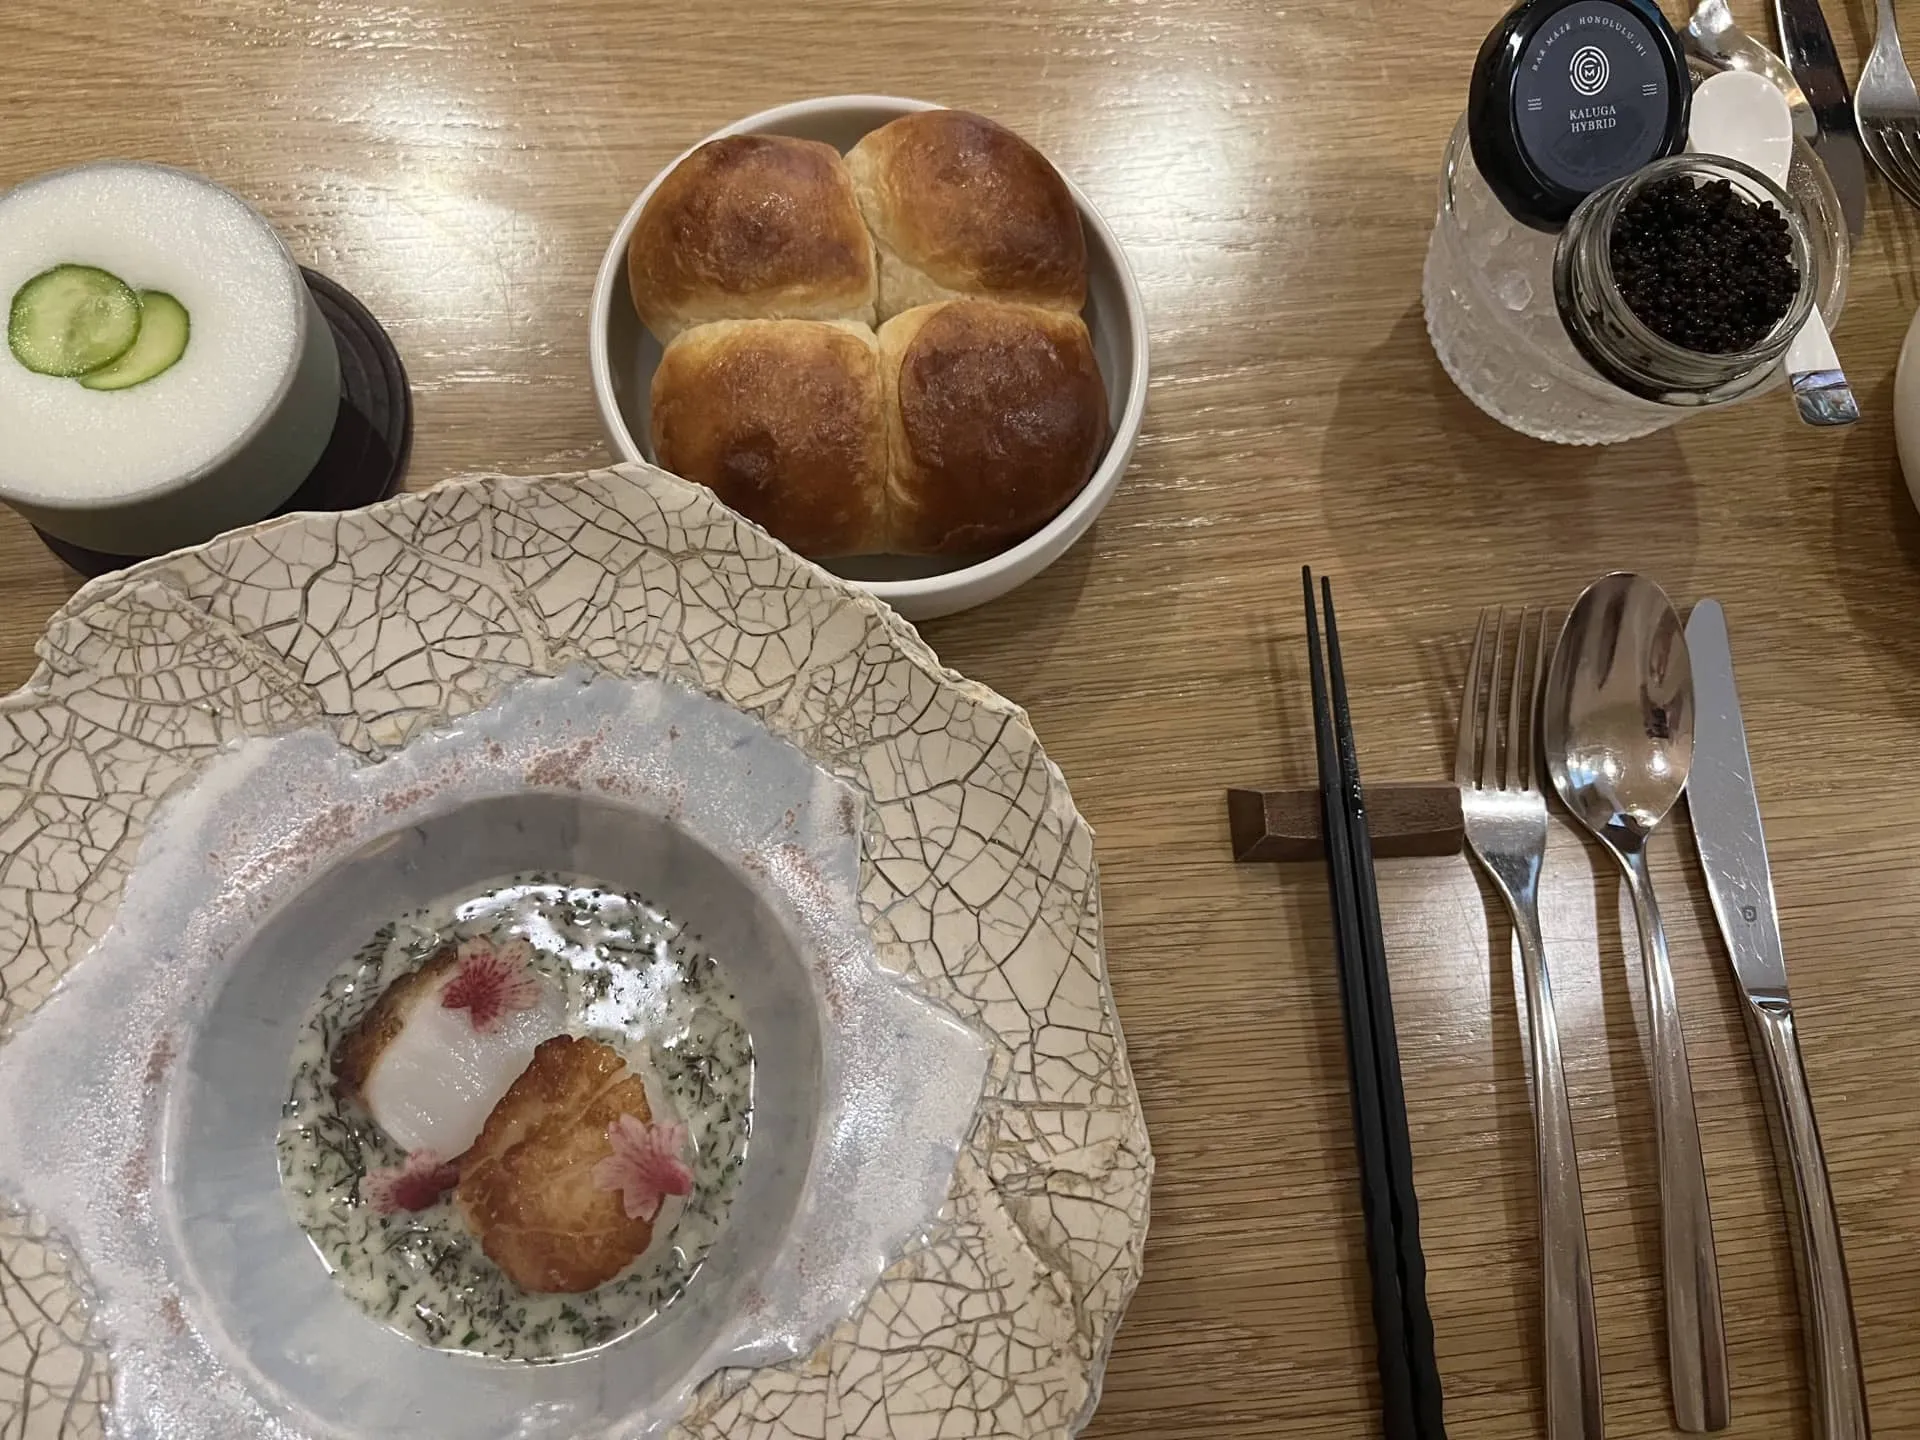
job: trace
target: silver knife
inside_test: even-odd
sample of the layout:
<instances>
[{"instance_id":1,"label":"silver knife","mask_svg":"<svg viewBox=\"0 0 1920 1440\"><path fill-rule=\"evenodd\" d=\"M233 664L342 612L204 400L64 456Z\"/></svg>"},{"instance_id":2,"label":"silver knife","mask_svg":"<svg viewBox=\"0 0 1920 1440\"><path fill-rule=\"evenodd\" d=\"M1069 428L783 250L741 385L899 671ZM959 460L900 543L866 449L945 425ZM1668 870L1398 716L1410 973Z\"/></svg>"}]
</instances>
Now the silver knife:
<instances>
[{"instance_id":1,"label":"silver knife","mask_svg":"<svg viewBox=\"0 0 1920 1440\"><path fill-rule=\"evenodd\" d=\"M1855 124L1851 91L1842 69L1819 0L1773 0L1783 56L1814 111L1819 132L1812 146L1826 167L1845 214L1850 235L1857 239L1862 234L1866 209L1866 162Z\"/></svg>"},{"instance_id":2,"label":"silver knife","mask_svg":"<svg viewBox=\"0 0 1920 1440\"><path fill-rule=\"evenodd\" d=\"M1690 821L1715 914L1743 995L1748 1032L1767 1101L1788 1215L1792 1218L1817 1440L1866 1440L1870 1435L1860 1354L1839 1227L1794 1024L1776 907L1722 606L1710 598L1695 605L1686 629L1696 701L1694 757L1687 790Z\"/></svg>"}]
</instances>

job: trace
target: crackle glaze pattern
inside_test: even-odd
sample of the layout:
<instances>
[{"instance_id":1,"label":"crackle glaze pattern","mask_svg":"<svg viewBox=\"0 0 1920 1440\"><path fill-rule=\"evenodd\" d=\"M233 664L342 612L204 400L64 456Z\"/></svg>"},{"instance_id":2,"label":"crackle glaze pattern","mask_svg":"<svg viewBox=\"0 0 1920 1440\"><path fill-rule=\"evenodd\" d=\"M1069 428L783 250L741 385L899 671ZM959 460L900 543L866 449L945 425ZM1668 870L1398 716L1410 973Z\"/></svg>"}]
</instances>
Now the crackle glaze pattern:
<instances>
[{"instance_id":1,"label":"crackle glaze pattern","mask_svg":"<svg viewBox=\"0 0 1920 1440\"><path fill-rule=\"evenodd\" d=\"M628 469L534 480L476 478L346 516L289 517L87 586L49 625L35 679L0 711L0 1037L34 1008L111 921L131 858L156 806L234 738L320 724L370 760L488 702L511 681L583 663L608 673L667 677L731 703L866 793L861 905L883 962L995 1040L987 1086L939 1224L886 1272L864 1305L809 1356L789 1364L713 1375L673 1432L677 1440L861 1440L936 1434L971 1440L1069 1435L1091 1412L1106 1351L1139 1271L1152 1162L1103 968L1091 834L1016 706L944 669L907 625L735 519L704 494L656 471ZM0 1214L0 1435L46 1440L99 1434L109 1366L86 1333L75 1273L28 1217Z\"/></svg>"}]
</instances>

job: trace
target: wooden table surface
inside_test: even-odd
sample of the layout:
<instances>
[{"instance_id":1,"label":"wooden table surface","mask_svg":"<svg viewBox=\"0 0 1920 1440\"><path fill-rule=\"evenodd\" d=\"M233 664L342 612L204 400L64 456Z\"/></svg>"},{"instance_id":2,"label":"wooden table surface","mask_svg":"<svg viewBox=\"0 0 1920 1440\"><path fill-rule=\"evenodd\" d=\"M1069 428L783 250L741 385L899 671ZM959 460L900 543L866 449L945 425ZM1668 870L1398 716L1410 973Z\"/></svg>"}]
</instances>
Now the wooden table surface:
<instances>
[{"instance_id":1,"label":"wooden table surface","mask_svg":"<svg viewBox=\"0 0 1920 1440\"><path fill-rule=\"evenodd\" d=\"M640 186L687 142L750 110L817 93L892 91L980 109L1023 131L1081 183L1126 245L1148 301L1154 349L1148 424L1129 478L1095 530L1038 582L985 609L926 627L946 661L1024 704L1100 835L1110 965L1160 1165L1145 1278L1119 1339L1092 1437L1341 1437L1374 1434L1377 1402L1324 877L1229 863L1222 789L1311 778L1296 567L1308 560L1337 576L1362 758L1373 777L1444 778L1467 639L1482 603L1563 603L1605 569L1647 571L1681 602L1718 595L1731 619L1797 1003L1851 1263L1872 1408L1882 1437L1920 1434L1920 1042L1920 766L1920 526L1892 454L1894 360L1915 299L1920 220L1877 185L1838 343L1867 414L1851 432L1805 430L1777 398L1605 452L1560 450L1505 433L1456 393L1429 351L1418 296L1440 155L1494 6L1465 0L788 0L660 7L604 0L139 0L102 15L40 0L9 0L0 21L0 186L82 158L136 155L200 169L255 200L303 259L353 288L392 330L418 402L412 486L479 468L532 474L602 461L585 355L587 291L610 232ZM1454 1435L1542 1435L1532 1134L1505 919L1464 859L1392 862L1381 875L1441 1362ZM1611 1435L1668 1435L1652 1120L1613 871L1561 825L1549 860L1546 923L1585 1175ZM1740 1438L1810 1434L1790 1261L1753 1072L1696 867L1671 835L1658 851L1715 1208ZM10 513L0 516L0 688L26 680L39 627L77 582ZM1850 65L1871 34L1864 0L1827 6Z\"/></svg>"}]
</instances>

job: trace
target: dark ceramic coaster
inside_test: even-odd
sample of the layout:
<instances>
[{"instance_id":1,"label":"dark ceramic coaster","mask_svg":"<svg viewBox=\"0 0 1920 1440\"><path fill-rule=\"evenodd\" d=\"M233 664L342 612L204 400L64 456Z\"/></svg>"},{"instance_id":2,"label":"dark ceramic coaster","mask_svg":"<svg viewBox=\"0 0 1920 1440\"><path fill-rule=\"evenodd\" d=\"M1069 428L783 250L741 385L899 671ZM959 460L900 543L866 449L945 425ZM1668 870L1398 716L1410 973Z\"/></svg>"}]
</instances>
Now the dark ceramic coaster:
<instances>
[{"instance_id":1,"label":"dark ceramic coaster","mask_svg":"<svg viewBox=\"0 0 1920 1440\"><path fill-rule=\"evenodd\" d=\"M322 456L306 480L273 515L302 511L345 512L386 498L398 488L409 460L413 417L410 391L402 362L386 331L355 296L327 277L302 266L302 273L336 341L341 373L341 402L334 429ZM121 569L150 557L114 555L88 550L37 532L50 550L75 570L91 577Z\"/></svg>"}]
</instances>

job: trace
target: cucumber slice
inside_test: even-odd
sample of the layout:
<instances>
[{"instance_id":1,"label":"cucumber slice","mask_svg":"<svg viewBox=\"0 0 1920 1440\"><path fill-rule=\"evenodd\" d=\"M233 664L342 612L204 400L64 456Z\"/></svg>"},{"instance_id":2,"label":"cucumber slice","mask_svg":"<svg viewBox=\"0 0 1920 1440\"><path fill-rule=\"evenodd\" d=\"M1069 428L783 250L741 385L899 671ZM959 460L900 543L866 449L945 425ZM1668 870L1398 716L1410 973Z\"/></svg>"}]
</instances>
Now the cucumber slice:
<instances>
[{"instance_id":1,"label":"cucumber slice","mask_svg":"<svg viewBox=\"0 0 1920 1440\"><path fill-rule=\"evenodd\" d=\"M109 391L126 389L152 379L174 365L185 351L190 335L189 311L173 296L160 291L139 291L141 322L135 344L116 360L79 377L79 383L90 390Z\"/></svg>"},{"instance_id":2,"label":"cucumber slice","mask_svg":"<svg viewBox=\"0 0 1920 1440\"><path fill-rule=\"evenodd\" d=\"M133 346L141 326L141 306L133 291L112 274L96 267L66 264L46 271L28 280L12 298L7 339L13 355L28 369L47 376L76 377L111 363Z\"/></svg>"}]
</instances>

